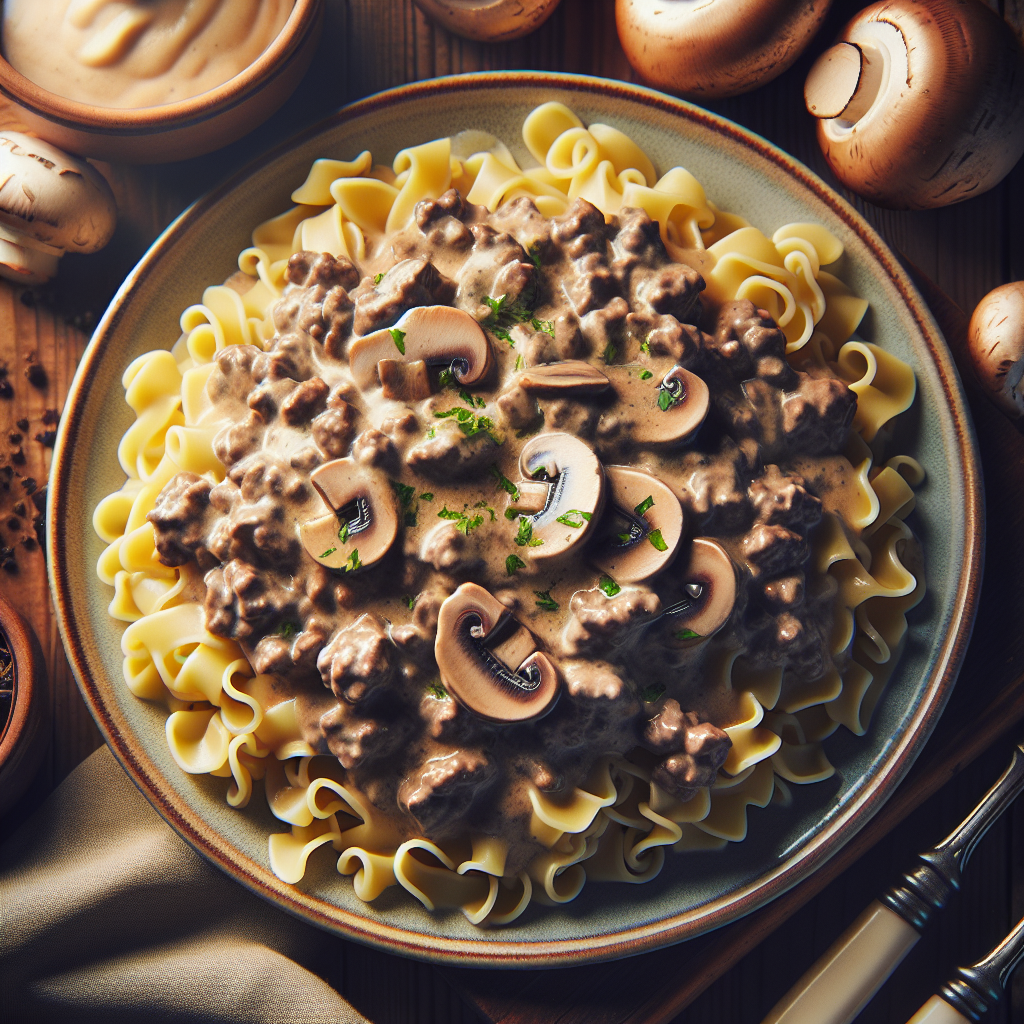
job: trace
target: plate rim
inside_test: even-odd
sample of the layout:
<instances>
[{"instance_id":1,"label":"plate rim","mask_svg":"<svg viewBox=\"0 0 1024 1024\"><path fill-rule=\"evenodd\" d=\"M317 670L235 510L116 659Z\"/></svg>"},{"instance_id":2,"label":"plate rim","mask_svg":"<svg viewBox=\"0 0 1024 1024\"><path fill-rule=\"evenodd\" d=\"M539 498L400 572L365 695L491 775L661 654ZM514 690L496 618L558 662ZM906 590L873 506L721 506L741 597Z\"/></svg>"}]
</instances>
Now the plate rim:
<instances>
[{"instance_id":1,"label":"plate rim","mask_svg":"<svg viewBox=\"0 0 1024 1024\"><path fill-rule=\"evenodd\" d=\"M805 165L756 133L686 101L635 84L569 73L529 71L497 71L453 75L394 87L345 106L261 154L189 206L164 229L123 282L100 321L81 360L66 399L53 456L46 517L49 583L61 638L78 687L105 740L133 782L167 822L198 852L252 891L303 920L386 951L441 964L524 968L575 966L649 951L710 931L757 909L805 879L854 837L889 798L922 749L946 703L966 653L980 597L985 527L981 465L973 428L959 376L938 326L901 263L862 215ZM885 755L877 783L852 794L843 813L804 848L795 862L790 859L707 905L611 932L558 940L479 940L421 933L351 912L278 880L266 866L236 852L183 801L159 787L154 763L138 753L120 734L91 674L76 608L65 557L68 521L52 514L69 488L73 449L91 379L131 291L188 228L262 166L329 129L397 102L469 91L507 88L511 85L556 89L636 102L683 118L746 147L805 186L856 234L888 276L928 348L953 425L963 474L964 497L963 562L946 633L936 648L932 671L920 685L928 696L905 729L902 741Z\"/></svg>"}]
</instances>

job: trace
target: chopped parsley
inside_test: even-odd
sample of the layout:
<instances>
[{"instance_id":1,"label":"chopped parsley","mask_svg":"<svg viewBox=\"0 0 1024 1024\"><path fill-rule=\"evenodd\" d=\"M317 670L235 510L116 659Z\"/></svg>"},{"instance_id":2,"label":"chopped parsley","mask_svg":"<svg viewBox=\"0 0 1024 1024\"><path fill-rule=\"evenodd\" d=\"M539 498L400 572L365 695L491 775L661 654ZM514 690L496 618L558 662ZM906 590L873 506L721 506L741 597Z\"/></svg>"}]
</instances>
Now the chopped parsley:
<instances>
[{"instance_id":1,"label":"chopped parsley","mask_svg":"<svg viewBox=\"0 0 1024 1024\"><path fill-rule=\"evenodd\" d=\"M512 577L520 569L526 566L525 562L515 554L510 554L505 561L505 567L507 576Z\"/></svg>"},{"instance_id":2,"label":"chopped parsley","mask_svg":"<svg viewBox=\"0 0 1024 1024\"><path fill-rule=\"evenodd\" d=\"M665 693L666 689L665 684L651 684L639 690L639 697L645 703L655 703Z\"/></svg>"},{"instance_id":3,"label":"chopped parsley","mask_svg":"<svg viewBox=\"0 0 1024 1024\"><path fill-rule=\"evenodd\" d=\"M484 518L482 515L468 516L465 511L449 510L445 505L441 511L437 513L437 517L455 522L456 526L456 530L468 536L470 532L483 524ZM492 511L492 522L494 517Z\"/></svg>"},{"instance_id":4,"label":"chopped parsley","mask_svg":"<svg viewBox=\"0 0 1024 1024\"><path fill-rule=\"evenodd\" d=\"M446 506L437 513L437 517L448 520L458 520L464 517L465 513L453 510L448 510Z\"/></svg>"},{"instance_id":5,"label":"chopped parsley","mask_svg":"<svg viewBox=\"0 0 1024 1024\"><path fill-rule=\"evenodd\" d=\"M513 507L511 506L505 509L505 518L511 521L512 520L516 519L520 513Z\"/></svg>"},{"instance_id":6,"label":"chopped parsley","mask_svg":"<svg viewBox=\"0 0 1024 1024\"><path fill-rule=\"evenodd\" d=\"M343 544L348 542L350 535L350 528L348 522L344 522L341 526L338 532L339 541Z\"/></svg>"},{"instance_id":7,"label":"chopped parsley","mask_svg":"<svg viewBox=\"0 0 1024 1024\"><path fill-rule=\"evenodd\" d=\"M621 590L621 586L608 575L603 575L598 582L598 586L607 597L611 598L618 594Z\"/></svg>"},{"instance_id":8,"label":"chopped parsley","mask_svg":"<svg viewBox=\"0 0 1024 1024\"><path fill-rule=\"evenodd\" d=\"M660 410L665 412L672 408L678 401L667 389L659 389L659 394L657 403Z\"/></svg>"},{"instance_id":9,"label":"chopped parsley","mask_svg":"<svg viewBox=\"0 0 1024 1024\"><path fill-rule=\"evenodd\" d=\"M322 558L326 558L333 554L337 551L337 547L331 547L324 552L318 557Z\"/></svg>"},{"instance_id":10,"label":"chopped parsley","mask_svg":"<svg viewBox=\"0 0 1024 1024\"><path fill-rule=\"evenodd\" d=\"M485 296L484 301L492 311L481 325L501 340L505 341L511 345L515 345L510 333L511 328L520 323L526 322L533 319L533 311L521 302L507 303L507 296L503 295L497 299Z\"/></svg>"},{"instance_id":11,"label":"chopped parsley","mask_svg":"<svg viewBox=\"0 0 1024 1024\"><path fill-rule=\"evenodd\" d=\"M527 253L531 261L537 270L541 270L541 257L539 244L535 244L531 245Z\"/></svg>"},{"instance_id":12,"label":"chopped parsley","mask_svg":"<svg viewBox=\"0 0 1024 1024\"><path fill-rule=\"evenodd\" d=\"M396 328L391 328L389 331L393 341L400 354L405 355L406 351L405 341L406 333Z\"/></svg>"},{"instance_id":13,"label":"chopped parsley","mask_svg":"<svg viewBox=\"0 0 1024 1024\"><path fill-rule=\"evenodd\" d=\"M407 606L408 609L412 610L416 602L416 597L412 595L404 595L402 598L403 603Z\"/></svg>"},{"instance_id":14,"label":"chopped parsley","mask_svg":"<svg viewBox=\"0 0 1024 1024\"><path fill-rule=\"evenodd\" d=\"M650 495L637 505L635 506L634 511L638 516L643 516L655 503L652 495Z\"/></svg>"},{"instance_id":15,"label":"chopped parsley","mask_svg":"<svg viewBox=\"0 0 1024 1024\"><path fill-rule=\"evenodd\" d=\"M385 275L384 271L379 273L374 276L374 286L379 285Z\"/></svg>"},{"instance_id":16,"label":"chopped parsley","mask_svg":"<svg viewBox=\"0 0 1024 1024\"><path fill-rule=\"evenodd\" d=\"M684 628L673 632L673 637L678 640L682 641L694 639L701 639L703 636L688 628Z\"/></svg>"},{"instance_id":17,"label":"chopped parsley","mask_svg":"<svg viewBox=\"0 0 1024 1024\"><path fill-rule=\"evenodd\" d=\"M519 547L528 546L533 547L543 545L543 539L533 537L533 526L531 520L520 515L518 531L514 541Z\"/></svg>"},{"instance_id":18,"label":"chopped parsley","mask_svg":"<svg viewBox=\"0 0 1024 1024\"><path fill-rule=\"evenodd\" d=\"M341 567L343 572L352 572L362 567L362 564L359 558L358 550L353 550L345 564Z\"/></svg>"},{"instance_id":19,"label":"chopped parsley","mask_svg":"<svg viewBox=\"0 0 1024 1024\"><path fill-rule=\"evenodd\" d=\"M389 483L397 496L402 508L405 527L416 527L418 520L418 507L415 503L416 499L416 492L414 487L392 479Z\"/></svg>"},{"instance_id":20,"label":"chopped parsley","mask_svg":"<svg viewBox=\"0 0 1024 1024\"><path fill-rule=\"evenodd\" d=\"M434 500L434 494L431 492L424 492L420 494L420 500L431 502Z\"/></svg>"},{"instance_id":21,"label":"chopped parsley","mask_svg":"<svg viewBox=\"0 0 1024 1024\"><path fill-rule=\"evenodd\" d=\"M513 482L503 475L496 464L492 464L489 471L496 481L496 486L510 495L513 503L520 501L520 492L517 486Z\"/></svg>"},{"instance_id":22,"label":"chopped parsley","mask_svg":"<svg viewBox=\"0 0 1024 1024\"><path fill-rule=\"evenodd\" d=\"M436 699L442 700L448 698L448 692L440 680L436 680L427 685L427 693Z\"/></svg>"},{"instance_id":23,"label":"chopped parsley","mask_svg":"<svg viewBox=\"0 0 1024 1024\"><path fill-rule=\"evenodd\" d=\"M441 389L454 388L456 383L456 378L453 370L449 367L441 370L438 377L438 384Z\"/></svg>"},{"instance_id":24,"label":"chopped parsley","mask_svg":"<svg viewBox=\"0 0 1024 1024\"><path fill-rule=\"evenodd\" d=\"M515 366L514 368L517 373L522 370L524 366L523 356L517 355Z\"/></svg>"},{"instance_id":25,"label":"chopped parsley","mask_svg":"<svg viewBox=\"0 0 1024 1024\"><path fill-rule=\"evenodd\" d=\"M656 529L648 532L648 539L654 548L659 551L666 551L668 548L667 544L663 538L662 533L660 529Z\"/></svg>"},{"instance_id":26,"label":"chopped parsley","mask_svg":"<svg viewBox=\"0 0 1024 1024\"><path fill-rule=\"evenodd\" d=\"M640 344L640 351L646 354L650 354L649 334L643 340Z\"/></svg>"},{"instance_id":27,"label":"chopped parsley","mask_svg":"<svg viewBox=\"0 0 1024 1024\"><path fill-rule=\"evenodd\" d=\"M680 402L685 397L683 383L676 378L671 380L663 380L658 387L658 407L663 411L667 411Z\"/></svg>"},{"instance_id":28,"label":"chopped parsley","mask_svg":"<svg viewBox=\"0 0 1024 1024\"><path fill-rule=\"evenodd\" d=\"M552 598L549 590L547 591L535 591L534 594L538 599L535 603L537 607L545 611L557 611L560 607L559 603Z\"/></svg>"},{"instance_id":29,"label":"chopped parsley","mask_svg":"<svg viewBox=\"0 0 1024 1024\"><path fill-rule=\"evenodd\" d=\"M584 524L592 520L592 514L581 510L573 509L558 517L556 521L571 528L578 529L584 526Z\"/></svg>"},{"instance_id":30,"label":"chopped parsley","mask_svg":"<svg viewBox=\"0 0 1024 1024\"><path fill-rule=\"evenodd\" d=\"M653 377L653 373L650 370L644 369L639 373L639 378L644 381L651 379Z\"/></svg>"},{"instance_id":31,"label":"chopped parsley","mask_svg":"<svg viewBox=\"0 0 1024 1024\"><path fill-rule=\"evenodd\" d=\"M468 409L457 407L448 410L434 411L434 417L442 419L454 417L460 430L468 439L483 433L487 435L497 446L503 444L503 440L496 432L495 425L489 417L476 415Z\"/></svg>"},{"instance_id":32,"label":"chopped parsley","mask_svg":"<svg viewBox=\"0 0 1024 1024\"><path fill-rule=\"evenodd\" d=\"M606 363L612 363L615 359L618 351L617 346L610 341L604 350L603 357Z\"/></svg>"},{"instance_id":33,"label":"chopped parsley","mask_svg":"<svg viewBox=\"0 0 1024 1024\"><path fill-rule=\"evenodd\" d=\"M293 622L285 622L280 625L277 631L278 634L287 638L296 635L300 628Z\"/></svg>"},{"instance_id":34,"label":"chopped parsley","mask_svg":"<svg viewBox=\"0 0 1024 1024\"><path fill-rule=\"evenodd\" d=\"M534 331L546 333L553 338L555 337L555 326L553 321L548 321L533 317L530 322Z\"/></svg>"}]
</instances>

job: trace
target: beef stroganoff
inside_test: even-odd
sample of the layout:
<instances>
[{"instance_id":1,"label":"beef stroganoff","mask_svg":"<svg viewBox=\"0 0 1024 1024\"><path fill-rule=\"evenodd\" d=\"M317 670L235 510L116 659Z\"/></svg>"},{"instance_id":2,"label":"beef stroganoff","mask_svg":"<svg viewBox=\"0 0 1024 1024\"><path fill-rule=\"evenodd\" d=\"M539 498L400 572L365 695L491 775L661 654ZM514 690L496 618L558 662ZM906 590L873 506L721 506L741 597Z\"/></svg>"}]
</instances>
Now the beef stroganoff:
<instances>
[{"instance_id":1,"label":"beef stroganoff","mask_svg":"<svg viewBox=\"0 0 1024 1024\"><path fill-rule=\"evenodd\" d=\"M915 375L902 360L853 336L867 305L826 269L842 256L841 242L817 224L786 224L769 236L708 200L700 182L679 166L661 176L628 136L548 102L527 117L522 137L537 166L521 168L504 145L469 133L408 148L383 168L366 152L349 161L318 160L292 196L296 207L257 227L236 274L183 313L178 344L137 358L124 374L127 401L138 417L118 449L127 483L97 507L94 526L107 545L98 572L115 589L110 614L129 623L123 638L125 682L138 697L166 704L169 749L184 771L224 777L229 804L244 808L258 779L283 830L269 837L270 866L282 880L298 883L314 850L330 845L364 901L397 883L431 909L460 908L477 925L509 924L532 902L570 901L588 880L644 882L661 872L667 852L716 848L746 837L748 807L788 802L790 785L822 781L834 772L820 744L841 725L860 735L902 649L908 612L924 595L919 547L906 523L923 470L908 456L883 457L894 419L914 401Z\"/></svg>"}]
</instances>

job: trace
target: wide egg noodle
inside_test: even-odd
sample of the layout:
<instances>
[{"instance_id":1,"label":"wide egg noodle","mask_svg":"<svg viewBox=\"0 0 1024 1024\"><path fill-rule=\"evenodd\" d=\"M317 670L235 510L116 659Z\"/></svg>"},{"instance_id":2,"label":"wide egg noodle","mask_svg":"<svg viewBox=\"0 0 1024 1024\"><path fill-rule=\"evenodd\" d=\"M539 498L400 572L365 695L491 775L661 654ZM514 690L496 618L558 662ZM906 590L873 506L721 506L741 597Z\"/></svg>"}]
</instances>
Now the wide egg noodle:
<instances>
[{"instance_id":1,"label":"wide egg noodle","mask_svg":"<svg viewBox=\"0 0 1024 1024\"><path fill-rule=\"evenodd\" d=\"M374 165L368 150L351 161L319 159L291 197L296 206L257 226L230 282L209 287L181 316L182 335L170 351L149 352L130 364L122 380L135 418L117 450L127 480L95 509L93 527L106 545L96 571L114 591L110 613L128 624L122 640L125 682L135 695L167 707L166 742L183 771L224 777L228 804L242 809L261 778L269 808L289 830L268 837L270 867L283 881L299 882L314 851L331 844L359 899L370 901L397 884L429 908L459 908L474 925L505 925L518 918L533 900L550 905L570 901L589 879L644 882L662 870L665 850L713 850L746 837L748 808L790 803L790 786L828 778L834 770L820 745L841 725L861 735L905 643L908 613L925 595L917 541L905 523L924 470L906 455L875 466L892 422L914 399L916 381L908 365L875 345L852 338L868 305L826 269L842 258L843 244L820 224L783 225L769 238L739 215L720 210L686 168L674 167L661 176L635 142L614 126L584 123L563 104L545 103L526 118L522 137L536 165L521 167L500 141L466 155L470 135L402 149L391 166ZM369 239L408 225L420 200L438 198L450 187L492 211L508 200L527 195L546 217L559 215L576 196L586 198L610 218L624 208L640 207L657 223L669 254L700 269L713 302L747 297L774 317L786 336L789 357L796 368L826 367L846 381L859 399L847 455L853 471L843 520L828 512L814 537L813 566L836 581L836 614L830 652L837 667L812 684L794 682L784 668L754 670L739 652L723 652L711 667L717 685L735 695L729 758L715 783L682 803L650 781L649 754L609 755L597 762L586 784L565 795L530 789L530 832L543 849L521 872L506 871L506 844L492 836L470 836L455 844L407 839L350 784L337 761L315 753L302 737L294 701L275 693L273 677L255 675L237 644L207 632L201 606L184 599L188 571L160 564L148 515L164 485L183 469L218 483L225 471L213 451L213 437L224 424L214 419L206 385L218 353L231 344L263 346L274 334L271 310L283 292L288 259L303 248L363 260Z\"/></svg>"}]
</instances>

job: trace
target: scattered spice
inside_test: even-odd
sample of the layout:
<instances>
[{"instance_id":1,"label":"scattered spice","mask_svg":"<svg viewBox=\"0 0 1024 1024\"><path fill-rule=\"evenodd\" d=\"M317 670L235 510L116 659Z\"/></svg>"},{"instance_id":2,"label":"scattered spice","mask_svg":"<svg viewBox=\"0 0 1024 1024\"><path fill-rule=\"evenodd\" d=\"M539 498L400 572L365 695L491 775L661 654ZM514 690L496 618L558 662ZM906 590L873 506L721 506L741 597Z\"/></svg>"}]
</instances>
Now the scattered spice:
<instances>
[{"instance_id":1,"label":"scattered spice","mask_svg":"<svg viewBox=\"0 0 1024 1024\"><path fill-rule=\"evenodd\" d=\"M25 464L26 460L23 450L20 446L11 451L10 456L12 463L19 465Z\"/></svg>"},{"instance_id":2,"label":"scattered spice","mask_svg":"<svg viewBox=\"0 0 1024 1024\"><path fill-rule=\"evenodd\" d=\"M25 377L29 384L40 390L45 390L49 383L48 376L44 367L39 363L35 361L35 355L26 356L28 364L24 372Z\"/></svg>"},{"instance_id":3,"label":"scattered spice","mask_svg":"<svg viewBox=\"0 0 1024 1024\"><path fill-rule=\"evenodd\" d=\"M11 445L14 446L20 445L23 439L23 435L18 432L10 432L8 436L8 440Z\"/></svg>"},{"instance_id":4,"label":"scattered spice","mask_svg":"<svg viewBox=\"0 0 1024 1024\"><path fill-rule=\"evenodd\" d=\"M29 429L29 421L24 418L17 420L16 425L20 431L25 432ZM6 371L5 369L3 375L6 376Z\"/></svg>"}]
</instances>

